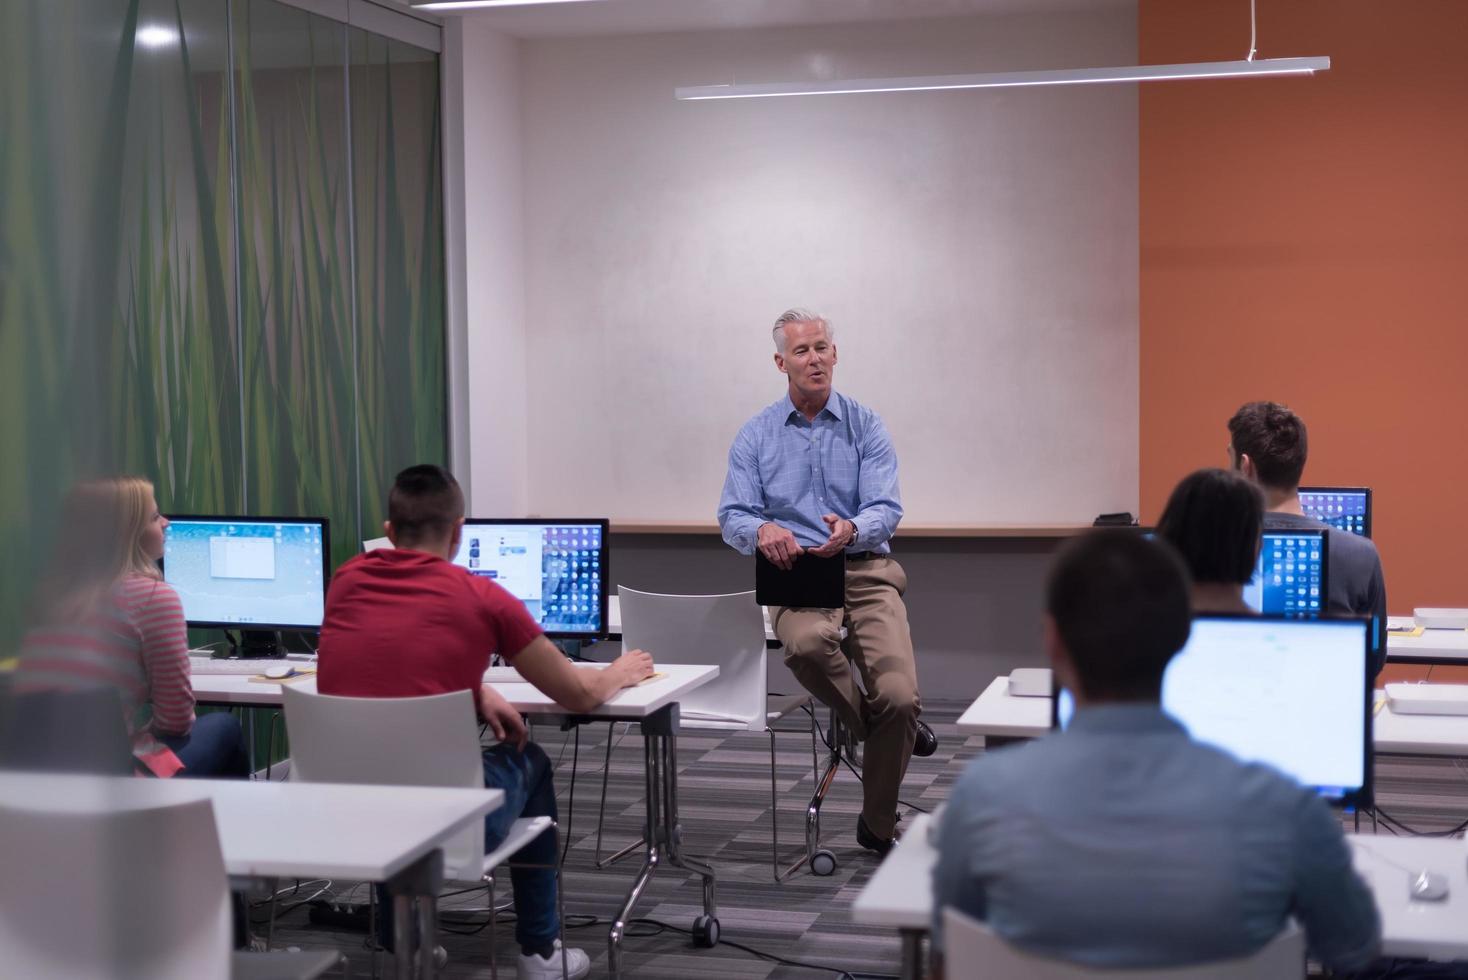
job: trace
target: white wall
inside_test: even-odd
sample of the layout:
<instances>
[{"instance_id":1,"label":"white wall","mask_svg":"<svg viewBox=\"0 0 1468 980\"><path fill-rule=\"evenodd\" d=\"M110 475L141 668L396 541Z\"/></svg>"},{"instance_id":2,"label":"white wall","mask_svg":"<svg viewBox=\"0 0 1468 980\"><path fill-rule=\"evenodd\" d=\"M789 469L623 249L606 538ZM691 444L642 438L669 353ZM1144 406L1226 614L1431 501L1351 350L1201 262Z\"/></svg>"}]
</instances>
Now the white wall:
<instances>
[{"instance_id":1,"label":"white wall","mask_svg":"<svg viewBox=\"0 0 1468 980\"><path fill-rule=\"evenodd\" d=\"M711 520L717 502L729 441L743 420L782 394L783 379L772 366L768 325L788 305L813 306L834 318L841 357L837 386L883 413L896 441L909 523L1086 521L1102 510L1137 510L1137 133L1135 86L897 94L703 103L675 102L676 85L1136 63L1135 10L1088 13L520 42L525 222L525 349L530 381L525 499L534 514L603 514L622 519ZM484 455L502 439L499 417L474 409L475 507ZM500 327L471 319L472 334Z\"/></svg>"},{"instance_id":2,"label":"white wall","mask_svg":"<svg viewBox=\"0 0 1468 980\"><path fill-rule=\"evenodd\" d=\"M462 353L457 355L451 342L452 415L467 415L467 433L454 432L453 466L468 485L470 514L517 517L529 509L527 448L528 440L525 280L525 231L519 42L482 27L475 20L454 18L446 25L445 89L446 229L449 239L450 335L459 327Z\"/></svg>"},{"instance_id":3,"label":"white wall","mask_svg":"<svg viewBox=\"0 0 1468 980\"><path fill-rule=\"evenodd\" d=\"M454 373L468 438L456 431L454 463L469 479L474 514L607 514L620 519L711 520L730 438L740 422L781 393L766 326L787 305L813 305L836 320L841 357L837 385L882 412L898 444L909 523L1070 521L1137 506L1137 136L1134 86L911 94L680 104L670 95L677 84L1134 63L1134 10L517 43L464 19L446 28L445 106L451 308L457 299L466 327ZM452 265L456 234L462 242L463 268Z\"/></svg>"}]
</instances>

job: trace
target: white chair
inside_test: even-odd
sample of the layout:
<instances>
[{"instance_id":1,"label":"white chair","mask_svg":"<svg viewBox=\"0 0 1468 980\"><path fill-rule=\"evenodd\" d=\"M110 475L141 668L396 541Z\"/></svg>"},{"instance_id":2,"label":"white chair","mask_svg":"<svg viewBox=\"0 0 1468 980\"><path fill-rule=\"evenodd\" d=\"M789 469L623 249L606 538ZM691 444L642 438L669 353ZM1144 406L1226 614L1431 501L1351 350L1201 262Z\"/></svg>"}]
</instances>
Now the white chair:
<instances>
[{"instance_id":1,"label":"white chair","mask_svg":"<svg viewBox=\"0 0 1468 980\"><path fill-rule=\"evenodd\" d=\"M1252 980L1299 980L1305 973L1305 937L1293 922L1262 948L1250 956L1192 966L1145 969L1102 969L1080 966L1020 951L990 930L987 925L953 908L943 909L945 974L948 980L1093 980Z\"/></svg>"},{"instance_id":2,"label":"white chair","mask_svg":"<svg viewBox=\"0 0 1468 980\"><path fill-rule=\"evenodd\" d=\"M718 665L720 674L712 681L679 697L680 728L697 731L762 732L769 736L772 836L772 869L777 883L805 863L805 856L782 873L779 862L775 740L773 724L812 702L808 694L769 696L764 611L755 601L753 592L713 595L673 595L650 593L619 586L623 648L648 650L657 662ZM603 775L595 860L598 867L606 866L641 845L637 841L603 861L600 857L612 741L609 735ZM811 713L812 770L816 767L815 721Z\"/></svg>"},{"instance_id":3,"label":"white chair","mask_svg":"<svg viewBox=\"0 0 1468 980\"><path fill-rule=\"evenodd\" d=\"M39 801L35 809L0 806L0 959L7 977L66 977L72 980L135 978L191 980L202 977L288 977L313 980L340 963L344 977L348 968L345 958L335 951L296 953L233 953L229 886L212 809L207 799L163 806L121 808L102 790L94 802L57 810Z\"/></svg>"},{"instance_id":4,"label":"white chair","mask_svg":"<svg viewBox=\"0 0 1468 980\"><path fill-rule=\"evenodd\" d=\"M484 772L473 696L468 690L423 697L391 698L353 698L324 695L292 685L281 686L292 759L291 778L304 781L409 786L484 788ZM445 881L486 885L488 892L491 977L498 977L496 958L495 869L556 824L550 817L516 819L503 843L486 855L483 824L473 825L446 843L443 849ZM560 909L560 871L557 867L557 901Z\"/></svg>"}]
</instances>

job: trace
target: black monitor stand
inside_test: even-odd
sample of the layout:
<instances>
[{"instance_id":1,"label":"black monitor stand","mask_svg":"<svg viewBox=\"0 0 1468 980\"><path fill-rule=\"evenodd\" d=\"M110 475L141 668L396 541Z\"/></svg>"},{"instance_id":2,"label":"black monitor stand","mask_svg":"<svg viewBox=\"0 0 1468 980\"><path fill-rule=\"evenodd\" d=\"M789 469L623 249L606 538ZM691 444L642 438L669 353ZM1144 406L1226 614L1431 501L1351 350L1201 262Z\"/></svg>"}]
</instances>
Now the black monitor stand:
<instances>
[{"instance_id":1,"label":"black monitor stand","mask_svg":"<svg viewBox=\"0 0 1468 980\"><path fill-rule=\"evenodd\" d=\"M292 653L315 653L310 649L294 650L288 649L280 630L262 630L240 629L237 641L228 630L226 634L230 644L227 656L248 659L260 658L264 659L284 657Z\"/></svg>"}]
</instances>

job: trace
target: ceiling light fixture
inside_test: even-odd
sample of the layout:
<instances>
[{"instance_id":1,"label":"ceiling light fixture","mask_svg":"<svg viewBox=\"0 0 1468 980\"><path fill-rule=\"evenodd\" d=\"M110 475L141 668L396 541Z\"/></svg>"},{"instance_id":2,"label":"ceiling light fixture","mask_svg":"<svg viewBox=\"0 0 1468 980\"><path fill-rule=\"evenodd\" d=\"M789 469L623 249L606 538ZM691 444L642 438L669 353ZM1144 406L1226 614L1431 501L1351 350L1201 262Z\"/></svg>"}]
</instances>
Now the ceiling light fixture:
<instances>
[{"instance_id":1,"label":"ceiling light fixture","mask_svg":"<svg viewBox=\"0 0 1468 980\"><path fill-rule=\"evenodd\" d=\"M814 95L1067 85L1254 76L1305 75L1330 69L1329 57L1309 57L1124 67L1048 70L959 75L856 79L821 82L694 86L675 88L675 97L680 100L709 100Z\"/></svg>"},{"instance_id":2,"label":"ceiling light fixture","mask_svg":"<svg viewBox=\"0 0 1468 980\"><path fill-rule=\"evenodd\" d=\"M136 43L149 49L158 49L177 45L179 41L179 34L177 28L159 24L146 24L138 27L135 34Z\"/></svg>"},{"instance_id":3,"label":"ceiling light fixture","mask_svg":"<svg viewBox=\"0 0 1468 980\"><path fill-rule=\"evenodd\" d=\"M818 95L1117 83L1210 78L1309 75L1330 69L1330 57L1299 57L1256 60L1257 28L1254 0L1251 0L1251 36L1248 54L1244 60L1161 65L1022 71L953 75L856 79L786 83L708 85L675 88L675 98L688 101Z\"/></svg>"},{"instance_id":4,"label":"ceiling light fixture","mask_svg":"<svg viewBox=\"0 0 1468 980\"><path fill-rule=\"evenodd\" d=\"M573 3L600 2L600 0L410 0L410 4L414 9L436 11L446 11L540 5L555 3Z\"/></svg>"}]
</instances>

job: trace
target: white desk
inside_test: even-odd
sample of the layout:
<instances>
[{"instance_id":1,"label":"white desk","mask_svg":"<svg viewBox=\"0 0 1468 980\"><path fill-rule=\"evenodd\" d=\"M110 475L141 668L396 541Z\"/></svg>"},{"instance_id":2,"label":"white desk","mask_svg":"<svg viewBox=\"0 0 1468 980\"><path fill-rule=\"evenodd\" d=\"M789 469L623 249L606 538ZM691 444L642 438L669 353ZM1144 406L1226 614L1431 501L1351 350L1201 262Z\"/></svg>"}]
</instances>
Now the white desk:
<instances>
[{"instance_id":1,"label":"white desk","mask_svg":"<svg viewBox=\"0 0 1468 980\"><path fill-rule=\"evenodd\" d=\"M171 779L158 780L85 776L0 773L0 803L13 808L73 811L156 806L208 799L212 804L226 871L230 876L254 878L341 878L385 883L393 892L419 898L432 911L442 879L441 844L503 804L504 794L498 789L416 788L409 792L396 787L309 783ZM399 976L412 969L412 943L398 943ZM431 964L434 941L430 931L423 940L424 960ZM426 916L431 927L437 914Z\"/></svg>"},{"instance_id":2,"label":"white desk","mask_svg":"<svg viewBox=\"0 0 1468 980\"><path fill-rule=\"evenodd\" d=\"M1384 956L1421 957L1444 960L1468 958L1468 862L1468 846L1463 839L1416 838L1346 834L1347 841L1352 845L1355 867L1372 890L1382 922ZM860 924L899 929L903 939L903 978L920 976L920 940L930 927L932 908L931 874L938 855L928 839L929 815L920 816L857 896L852 909L853 920ZM1447 899L1441 902L1413 902L1408 895L1408 877L1424 869L1447 874L1450 888Z\"/></svg>"},{"instance_id":3,"label":"white desk","mask_svg":"<svg viewBox=\"0 0 1468 980\"><path fill-rule=\"evenodd\" d=\"M282 702L281 693L281 684L274 682L255 681L250 678L254 675L192 673L191 677L193 692L198 703L215 706L279 708ZM301 684L314 685L314 679L308 678L292 682ZM314 668L314 664L304 663L297 666Z\"/></svg>"},{"instance_id":4,"label":"white desk","mask_svg":"<svg viewBox=\"0 0 1468 980\"><path fill-rule=\"evenodd\" d=\"M1468 716L1401 714L1395 713L1387 703L1377 710L1373 720L1373 745L1375 753L1468 758ZM1376 695L1378 701L1385 701L1385 693L1378 691Z\"/></svg>"},{"instance_id":5,"label":"white desk","mask_svg":"<svg viewBox=\"0 0 1468 980\"><path fill-rule=\"evenodd\" d=\"M1451 664L1468 663L1468 631L1428 629L1421 636L1413 637L1387 632L1387 657L1390 662L1430 664ZM1388 617L1388 627L1413 625L1412 617Z\"/></svg>"},{"instance_id":6,"label":"white desk","mask_svg":"<svg viewBox=\"0 0 1468 980\"><path fill-rule=\"evenodd\" d=\"M1392 837L1385 835L1346 835L1353 848L1355 867L1372 889L1383 924L1383 955L1447 960L1468 958L1468 861L1468 849L1462 839ZM1409 878L1424 869L1446 874L1450 889L1446 899L1436 902L1412 901L1408 895Z\"/></svg>"},{"instance_id":7,"label":"white desk","mask_svg":"<svg viewBox=\"0 0 1468 980\"><path fill-rule=\"evenodd\" d=\"M853 902L852 919L859 924L899 929L902 942L901 976L906 980L917 980L922 974L921 941L930 928L932 904L931 870L936 860L936 851L929 839L929 828L933 826L933 816L924 813L915 819Z\"/></svg>"},{"instance_id":8,"label":"white desk","mask_svg":"<svg viewBox=\"0 0 1468 980\"><path fill-rule=\"evenodd\" d=\"M582 717L604 720L636 720L654 713L677 700L688 691L714 679L718 673L718 666L657 664L656 671L666 675L636 687L622 690L606 703ZM250 676L229 674L194 674L191 679L194 693L199 704L279 708L282 702L281 683L252 680ZM566 716L565 711L527 682L517 680L520 675L511 668L489 668L483 677L522 714L537 716ZM304 690L315 690L314 675L289 682ZM582 669L598 669L597 664L578 664Z\"/></svg>"},{"instance_id":9,"label":"white desk","mask_svg":"<svg viewBox=\"0 0 1468 980\"><path fill-rule=\"evenodd\" d=\"M1050 730L1052 718L1052 697L1017 697L1009 694L1007 674L994 679L958 720L957 727L960 734L1010 738L1032 738L1041 736Z\"/></svg>"},{"instance_id":10,"label":"white desk","mask_svg":"<svg viewBox=\"0 0 1468 980\"><path fill-rule=\"evenodd\" d=\"M620 975L622 942L633 908L655 871L665 862L701 875L703 882L703 918L716 921L715 875L712 868L681 853L677 800L676 736L679 728L678 698L688 691L715 679L720 669L713 665L658 664L655 669L664 676L622 691L588 714L573 715L528 683L515 681L513 669L492 668L484 677L519 712L539 718L565 718L574 721L638 721L644 738L646 825L652 831L646 835L644 860L609 933L609 971L614 978ZM194 693L200 703L278 707L282 701L281 684L251 681L248 676L201 674L193 676ZM314 691L314 676L293 683ZM597 665L583 664L581 669L597 669Z\"/></svg>"},{"instance_id":11,"label":"white desk","mask_svg":"<svg viewBox=\"0 0 1468 980\"><path fill-rule=\"evenodd\" d=\"M604 704L577 718L603 720L638 720L656 713L689 691L713 680L720 673L716 665L656 664L655 672L664 675L635 687L624 689ZM549 697L521 678L513 667L498 667L487 670L483 677L521 713L536 717L554 716L563 717L569 714ZM577 663L579 669L600 669L605 665Z\"/></svg>"}]
</instances>

